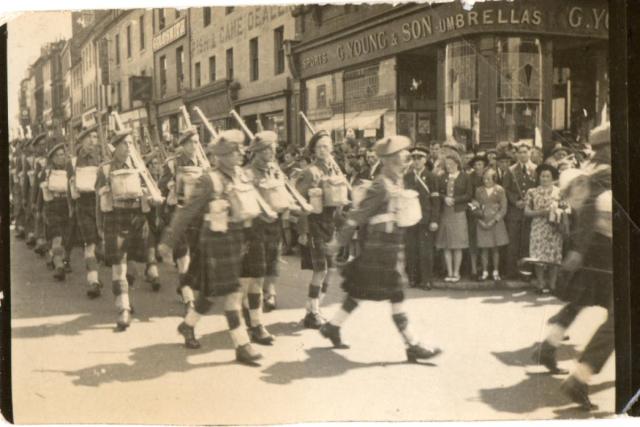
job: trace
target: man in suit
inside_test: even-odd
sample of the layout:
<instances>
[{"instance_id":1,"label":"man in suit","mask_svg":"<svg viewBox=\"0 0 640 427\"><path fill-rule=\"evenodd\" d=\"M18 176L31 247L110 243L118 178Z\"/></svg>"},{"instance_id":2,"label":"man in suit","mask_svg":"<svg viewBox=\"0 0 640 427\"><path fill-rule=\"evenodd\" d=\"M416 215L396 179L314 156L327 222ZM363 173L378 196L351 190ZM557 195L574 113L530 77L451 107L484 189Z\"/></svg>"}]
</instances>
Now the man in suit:
<instances>
[{"instance_id":1,"label":"man in suit","mask_svg":"<svg viewBox=\"0 0 640 427\"><path fill-rule=\"evenodd\" d=\"M419 144L411 151L412 161L411 168L404 178L405 188L418 191L422 213L422 218L419 223L407 230L405 247L407 264L407 273L411 287L417 286L428 291L433 285L433 269L434 247L440 212L440 198L438 192L438 180L436 175L428 170L426 166L428 158L428 150L426 146Z\"/></svg>"},{"instance_id":2,"label":"man in suit","mask_svg":"<svg viewBox=\"0 0 640 427\"><path fill-rule=\"evenodd\" d=\"M510 173L506 175L503 184L506 192L509 205L506 217L506 223L510 242L507 257L507 278L514 279L518 278L517 267L517 263L520 258L528 256L529 252L530 226L530 220L524 216L525 196L528 190L536 186L535 165L530 160L530 148L527 144L522 144L517 147L516 155L517 163L510 167Z\"/></svg>"},{"instance_id":3,"label":"man in suit","mask_svg":"<svg viewBox=\"0 0 640 427\"><path fill-rule=\"evenodd\" d=\"M497 155L496 162L496 182L500 185L504 187L507 177L510 173L511 161L511 157L505 152L501 152Z\"/></svg>"}]
</instances>

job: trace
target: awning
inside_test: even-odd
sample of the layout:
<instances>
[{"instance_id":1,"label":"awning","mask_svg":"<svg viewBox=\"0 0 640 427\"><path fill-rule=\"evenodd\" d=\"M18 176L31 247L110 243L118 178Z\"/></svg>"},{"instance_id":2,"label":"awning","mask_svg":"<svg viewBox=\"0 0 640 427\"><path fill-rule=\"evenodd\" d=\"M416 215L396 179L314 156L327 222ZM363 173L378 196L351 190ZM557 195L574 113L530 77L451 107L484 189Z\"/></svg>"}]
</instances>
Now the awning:
<instances>
[{"instance_id":1,"label":"awning","mask_svg":"<svg viewBox=\"0 0 640 427\"><path fill-rule=\"evenodd\" d=\"M379 129L381 126L381 119L387 110L388 109L380 109L378 110L364 111L359 113L355 117L350 120L345 120L345 128L350 128L363 130L366 129Z\"/></svg>"},{"instance_id":2,"label":"awning","mask_svg":"<svg viewBox=\"0 0 640 427\"><path fill-rule=\"evenodd\" d=\"M322 130L331 131L337 129L341 130L350 127L344 124L356 118L359 113L355 112L353 113L339 114L334 115L330 119L316 123L314 123L314 127L318 130Z\"/></svg>"}]
</instances>

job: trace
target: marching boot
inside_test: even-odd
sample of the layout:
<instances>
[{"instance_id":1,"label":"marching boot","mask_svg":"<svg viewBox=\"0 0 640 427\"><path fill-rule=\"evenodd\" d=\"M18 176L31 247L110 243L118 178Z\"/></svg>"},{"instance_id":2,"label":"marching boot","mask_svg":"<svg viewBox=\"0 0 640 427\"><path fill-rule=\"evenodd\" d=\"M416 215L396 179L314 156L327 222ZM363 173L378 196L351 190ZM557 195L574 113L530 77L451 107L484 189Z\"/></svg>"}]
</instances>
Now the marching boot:
<instances>
[{"instance_id":1,"label":"marching boot","mask_svg":"<svg viewBox=\"0 0 640 427\"><path fill-rule=\"evenodd\" d=\"M257 326L249 328L249 334L251 341L257 344L264 345L273 345L274 338L266 329L262 324Z\"/></svg>"},{"instance_id":2,"label":"marching boot","mask_svg":"<svg viewBox=\"0 0 640 427\"><path fill-rule=\"evenodd\" d=\"M265 298L263 302L263 311L266 313L270 312L276 309L277 307L277 303L276 296L274 295L270 295L266 297Z\"/></svg>"},{"instance_id":3,"label":"marching boot","mask_svg":"<svg viewBox=\"0 0 640 427\"><path fill-rule=\"evenodd\" d=\"M551 374L567 374L568 371L561 369L557 366L556 353L557 349L545 340L538 348L533 355L533 361L544 366L549 370Z\"/></svg>"},{"instance_id":4,"label":"marching boot","mask_svg":"<svg viewBox=\"0 0 640 427\"><path fill-rule=\"evenodd\" d=\"M313 313L308 311L306 315L303 320L303 324L305 328L310 329L318 329L325 323L323 318L321 317L319 313Z\"/></svg>"},{"instance_id":5,"label":"marching boot","mask_svg":"<svg viewBox=\"0 0 640 427\"><path fill-rule=\"evenodd\" d=\"M350 346L342 341L340 333L340 327L334 325L329 322L322 325L319 329L322 336L330 340L335 348L340 349L346 349Z\"/></svg>"},{"instance_id":6,"label":"marching boot","mask_svg":"<svg viewBox=\"0 0 640 427\"><path fill-rule=\"evenodd\" d=\"M93 299L98 298L101 294L102 283L98 282L96 282L90 284L86 294L90 298L88 299Z\"/></svg>"},{"instance_id":7,"label":"marching boot","mask_svg":"<svg viewBox=\"0 0 640 427\"><path fill-rule=\"evenodd\" d=\"M236 361L249 366L260 366L256 361L261 359L262 355L256 351L250 343L248 343L243 345L236 348Z\"/></svg>"},{"instance_id":8,"label":"marching boot","mask_svg":"<svg viewBox=\"0 0 640 427\"><path fill-rule=\"evenodd\" d=\"M146 281L151 284L151 287L152 291L157 292L161 289L161 285L159 281L159 277L155 276L149 276L148 273L149 267L147 267L145 271Z\"/></svg>"},{"instance_id":9,"label":"marching boot","mask_svg":"<svg viewBox=\"0 0 640 427\"><path fill-rule=\"evenodd\" d=\"M407 358L409 362L415 363L419 360L425 360L430 359L438 355L442 352L439 348L435 347L435 348L428 349L419 344L411 345L406 349Z\"/></svg>"},{"instance_id":10,"label":"marching boot","mask_svg":"<svg viewBox=\"0 0 640 427\"><path fill-rule=\"evenodd\" d=\"M63 261L63 262L65 273L71 273L72 271L72 269L70 263L70 259L66 258Z\"/></svg>"},{"instance_id":11,"label":"marching boot","mask_svg":"<svg viewBox=\"0 0 640 427\"><path fill-rule=\"evenodd\" d=\"M130 310L124 309L122 311L121 309L116 325L116 331L118 332L122 332L126 330L130 325L131 320L130 317Z\"/></svg>"},{"instance_id":12,"label":"marching boot","mask_svg":"<svg viewBox=\"0 0 640 427\"><path fill-rule=\"evenodd\" d=\"M178 333L184 337L185 343L185 347L191 349L199 349L201 346L200 342L195 338L195 333L194 328L188 325L182 321L178 327Z\"/></svg>"},{"instance_id":13,"label":"marching boot","mask_svg":"<svg viewBox=\"0 0 640 427\"><path fill-rule=\"evenodd\" d=\"M584 410L593 410L598 408L597 405L592 404L589 398L588 385L573 376L569 376L561 385L561 391L566 395L574 402L580 405Z\"/></svg>"},{"instance_id":14,"label":"marching boot","mask_svg":"<svg viewBox=\"0 0 640 427\"><path fill-rule=\"evenodd\" d=\"M64 281L65 279L65 272L64 267L58 267L55 269L54 278L59 281Z\"/></svg>"}]
</instances>

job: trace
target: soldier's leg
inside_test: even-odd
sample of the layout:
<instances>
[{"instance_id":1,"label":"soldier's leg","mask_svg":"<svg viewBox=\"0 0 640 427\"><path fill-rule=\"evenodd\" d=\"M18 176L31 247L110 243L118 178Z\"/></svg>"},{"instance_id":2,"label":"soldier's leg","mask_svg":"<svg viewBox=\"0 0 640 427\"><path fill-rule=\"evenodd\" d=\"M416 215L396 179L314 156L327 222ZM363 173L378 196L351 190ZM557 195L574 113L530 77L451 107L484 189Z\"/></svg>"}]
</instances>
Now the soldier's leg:
<instances>
[{"instance_id":1,"label":"soldier's leg","mask_svg":"<svg viewBox=\"0 0 640 427\"><path fill-rule=\"evenodd\" d=\"M249 321L248 325L250 332L251 340L259 344L266 345L271 345L274 339L272 335L265 328L262 321L262 302L263 296L262 292L263 284L263 278L247 278L242 280L247 281L247 294Z\"/></svg>"},{"instance_id":2,"label":"soldier's leg","mask_svg":"<svg viewBox=\"0 0 640 427\"><path fill-rule=\"evenodd\" d=\"M54 278L61 281L65 279L64 262L64 249L62 245L62 236L55 236L52 240L51 251L52 255L52 259L55 270Z\"/></svg>"},{"instance_id":3,"label":"soldier's leg","mask_svg":"<svg viewBox=\"0 0 640 427\"><path fill-rule=\"evenodd\" d=\"M537 363L544 365L551 373L558 374L566 374L565 370L559 368L557 364L556 355L557 350L564 338L568 328L573 322L584 307L578 304L572 302L567 304L555 315L549 319L547 326L547 335L544 341L536 349L533 355L533 360Z\"/></svg>"},{"instance_id":4,"label":"soldier's leg","mask_svg":"<svg viewBox=\"0 0 640 427\"><path fill-rule=\"evenodd\" d=\"M120 256L120 259L112 264L112 276L113 292L116 298L115 302L119 315L117 323L117 329L121 331L125 330L130 324L131 305L129 295L130 283L128 279L128 269L126 252ZM118 250L121 251L124 245L125 239L123 236L119 235L116 237Z\"/></svg>"},{"instance_id":5,"label":"soldier's leg","mask_svg":"<svg viewBox=\"0 0 640 427\"><path fill-rule=\"evenodd\" d=\"M184 338L186 347L192 349L200 348L201 344L195 337L195 327L200 320L202 316L208 312L213 304L210 299L201 295L197 300L193 301L186 306L186 313L183 321L178 327L178 331Z\"/></svg>"},{"instance_id":6,"label":"soldier's leg","mask_svg":"<svg viewBox=\"0 0 640 427\"><path fill-rule=\"evenodd\" d=\"M422 346L409 326L409 319L404 306L404 291L397 291L390 299L392 311L392 318L406 345L406 351L408 360L414 362L420 359L428 359L441 353L441 351L438 347L429 348Z\"/></svg>"},{"instance_id":7,"label":"soldier's leg","mask_svg":"<svg viewBox=\"0 0 640 427\"><path fill-rule=\"evenodd\" d=\"M242 304L243 292L239 291L230 294L226 296L224 305L225 315L228 324L230 335L236 349L236 358L239 362L251 365L256 365L256 361L262 357L251 345L249 336L246 329L242 326L240 309Z\"/></svg>"},{"instance_id":8,"label":"soldier's leg","mask_svg":"<svg viewBox=\"0 0 640 427\"><path fill-rule=\"evenodd\" d=\"M276 289L275 285L278 278L275 276L268 276L264 278L263 292L264 294L264 310L267 312L271 311L277 308L276 293Z\"/></svg>"},{"instance_id":9,"label":"soldier's leg","mask_svg":"<svg viewBox=\"0 0 640 427\"><path fill-rule=\"evenodd\" d=\"M191 262L191 252L188 246L182 251L178 251L174 252L178 273L179 284L178 287L178 292L182 299L182 302L186 305L192 305L194 301L194 294L190 282L189 269Z\"/></svg>"},{"instance_id":10,"label":"soldier's leg","mask_svg":"<svg viewBox=\"0 0 640 427\"><path fill-rule=\"evenodd\" d=\"M145 278L151 285L153 291L158 292L161 286L159 280L159 275L156 256L156 249L155 245L150 245L147 249L147 260L145 270Z\"/></svg>"},{"instance_id":11,"label":"soldier's leg","mask_svg":"<svg viewBox=\"0 0 640 427\"><path fill-rule=\"evenodd\" d=\"M320 329L321 334L326 338L330 339L335 348L348 348L348 345L343 342L341 338L340 329L343 324L351 314L358 306L357 300L349 296L343 301L343 303L332 319L321 326Z\"/></svg>"},{"instance_id":12,"label":"soldier's leg","mask_svg":"<svg viewBox=\"0 0 640 427\"><path fill-rule=\"evenodd\" d=\"M98 266L95 251L96 247L96 243L87 243L84 247L84 257L86 272L87 272L86 277L88 287L87 292L87 296L92 299L100 296L102 285L99 279L98 270Z\"/></svg>"}]
</instances>

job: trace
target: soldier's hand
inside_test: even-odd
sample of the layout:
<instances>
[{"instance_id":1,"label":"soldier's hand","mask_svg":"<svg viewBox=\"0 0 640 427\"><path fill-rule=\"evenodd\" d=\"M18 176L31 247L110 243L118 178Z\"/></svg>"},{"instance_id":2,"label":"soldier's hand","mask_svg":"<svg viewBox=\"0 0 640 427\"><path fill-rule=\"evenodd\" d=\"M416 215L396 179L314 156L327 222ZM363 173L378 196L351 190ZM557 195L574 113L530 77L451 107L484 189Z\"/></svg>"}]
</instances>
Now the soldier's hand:
<instances>
[{"instance_id":1,"label":"soldier's hand","mask_svg":"<svg viewBox=\"0 0 640 427\"><path fill-rule=\"evenodd\" d=\"M582 262L582 255L578 252L574 251L570 251L565 258L561 269L573 272L581 266Z\"/></svg>"},{"instance_id":2,"label":"soldier's hand","mask_svg":"<svg viewBox=\"0 0 640 427\"><path fill-rule=\"evenodd\" d=\"M429 230L432 232L434 232L438 230L438 224L435 222L431 222L429 225Z\"/></svg>"}]
</instances>

